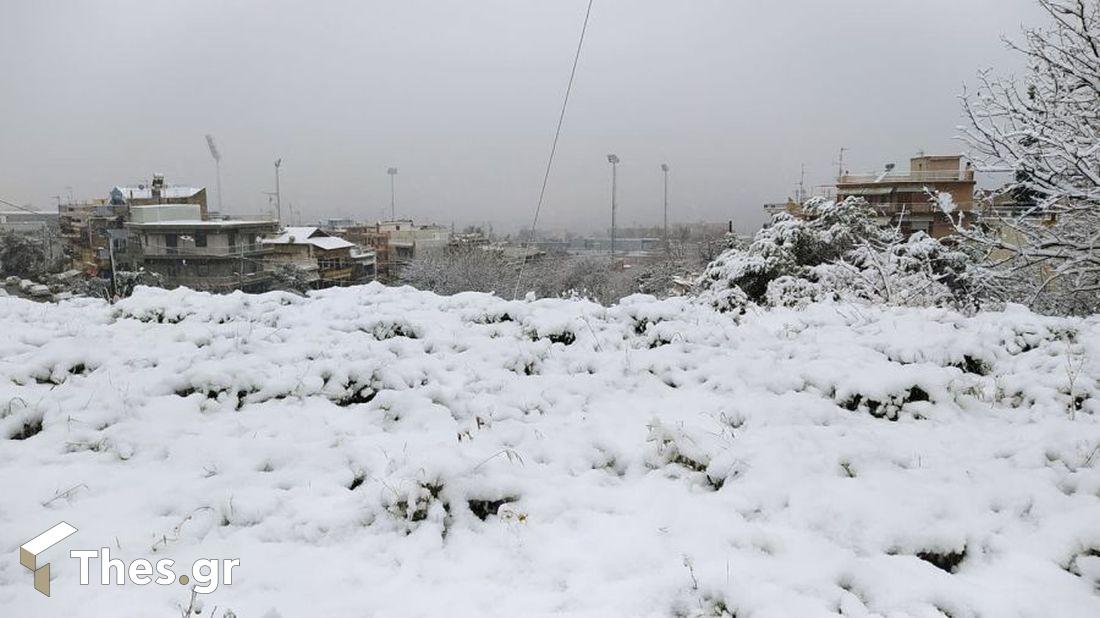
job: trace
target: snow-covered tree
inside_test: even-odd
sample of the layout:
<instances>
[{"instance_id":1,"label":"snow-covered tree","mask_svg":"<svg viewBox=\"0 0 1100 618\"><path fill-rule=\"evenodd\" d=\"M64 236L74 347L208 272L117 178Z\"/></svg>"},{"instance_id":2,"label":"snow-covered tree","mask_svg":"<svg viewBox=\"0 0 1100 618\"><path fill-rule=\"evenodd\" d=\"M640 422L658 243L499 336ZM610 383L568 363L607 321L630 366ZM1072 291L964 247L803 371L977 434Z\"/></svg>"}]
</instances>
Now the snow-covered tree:
<instances>
[{"instance_id":1,"label":"snow-covered tree","mask_svg":"<svg viewBox=\"0 0 1100 618\"><path fill-rule=\"evenodd\" d=\"M606 304L612 304L624 297L639 291L633 272L612 269L610 260L607 256L591 257L562 256L547 258L534 265L529 264L530 282L527 287L539 297L582 297Z\"/></svg>"},{"instance_id":2,"label":"snow-covered tree","mask_svg":"<svg viewBox=\"0 0 1100 618\"><path fill-rule=\"evenodd\" d=\"M810 200L804 207L804 217L797 218L785 213L776 214L770 226L761 230L747 248L727 251L707 267L698 287L699 297L721 311L742 311L748 303L770 306L798 306L822 300L847 300L904 305L949 305L963 307L975 305L980 291L971 256L920 233L905 239L894 229L880 226L871 207L861 198L850 198L840 203L819 199Z\"/></svg>"},{"instance_id":3,"label":"snow-covered tree","mask_svg":"<svg viewBox=\"0 0 1100 618\"><path fill-rule=\"evenodd\" d=\"M998 279L1004 292L1039 309L1055 312L1093 312L1100 308L1100 4L1095 0L1037 0L1051 20L1048 26L1026 31L1022 41L1008 44L1027 59L1027 71L1021 81L981 73L978 89L963 102L970 125L964 131L979 170L1014 173L1014 181L1002 191L1025 207L1009 215L992 211L981 225L959 229L959 234L988 248L992 275Z\"/></svg>"},{"instance_id":4,"label":"snow-covered tree","mask_svg":"<svg viewBox=\"0 0 1100 618\"><path fill-rule=\"evenodd\" d=\"M11 231L0 234L0 274L7 276L32 277L42 274L46 270L47 252L41 239Z\"/></svg>"},{"instance_id":5,"label":"snow-covered tree","mask_svg":"<svg viewBox=\"0 0 1100 618\"><path fill-rule=\"evenodd\" d=\"M404 284L445 295L467 291L503 293L512 289L516 276L516 268L508 263L499 253L475 246L465 247L456 247L430 252L411 261L401 270L400 281Z\"/></svg>"},{"instance_id":6,"label":"snow-covered tree","mask_svg":"<svg viewBox=\"0 0 1100 618\"><path fill-rule=\"evenodd\" d=\"M519 269L519 261L506 259L500 252L474 247L454 247L426 254L412 261L402 269L400 283L446 295L469 291L492 293L509 297L515 287ZM531 291L539 298L582 297L605 303L613 303L625 296L639 291L632 272L613 271L607 257L582 257L563 255L550 255L528 261L525 267L519 297Z\"/></svg>"},{"instance_id":7,"label":"snow-covered tree","mask_svg":"<svg viewBox=\"0 0 1100 618\"><path fill-rule=\"evenodd\" d=\"M272 278L271 289L276 290L302 294L313 288L316 280L316 273L311 273L305 268L296 264L282 263L268 265L268 269Z\"/></svg>"}]
</instances>

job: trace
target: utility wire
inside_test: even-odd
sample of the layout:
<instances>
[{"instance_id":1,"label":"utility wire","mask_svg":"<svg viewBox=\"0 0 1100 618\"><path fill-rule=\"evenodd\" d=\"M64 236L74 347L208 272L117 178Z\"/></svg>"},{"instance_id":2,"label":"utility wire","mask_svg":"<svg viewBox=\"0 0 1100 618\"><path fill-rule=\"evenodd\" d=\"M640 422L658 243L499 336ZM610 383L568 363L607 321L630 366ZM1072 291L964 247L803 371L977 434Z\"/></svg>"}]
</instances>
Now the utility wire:
<instances>
[{"instance_id":1,"label":"utility wire","mask_svg":"<svg viewBox=\"0 0 1100 618\"><path fill-rule=\"evenodd\" d=\"M551 149L548 159L531 228L531 239L534 238L549 179L557 149L570 97L573 87L581 53L590 19L594 0L589 0L586 11L585 16L562 105ZM522 260L513 293L513 301L517 298L528 256L529 240L524 242Z\"/></svg>"},{"instance_id":2,"label":"utility wire","mask_svg":"<svg viewBox=\"0 0 1100 618\"><path fill-rule=\"evenodd\" d=\"M32 209L27 207L16 204L0 198L0 203L4 204L29 213L36 214L49 214L49 213Z\"/></svg>"}]
</instances>

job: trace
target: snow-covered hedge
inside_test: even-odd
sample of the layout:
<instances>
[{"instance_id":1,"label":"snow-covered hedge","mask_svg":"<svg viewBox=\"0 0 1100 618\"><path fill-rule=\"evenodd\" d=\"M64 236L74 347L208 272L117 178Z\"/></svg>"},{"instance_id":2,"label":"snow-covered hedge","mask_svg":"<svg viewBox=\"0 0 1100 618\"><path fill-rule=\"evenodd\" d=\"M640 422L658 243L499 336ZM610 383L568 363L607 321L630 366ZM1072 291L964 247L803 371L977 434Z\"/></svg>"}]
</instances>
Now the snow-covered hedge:
<instances>
[{"instance_id":1,"label":"snow-covered hedge","mask_svg":"<svg viewBox=\"0 0 1100 618\"><path fill-rule=\"evenodd\" d=\"M183 586L79 586L75 560L54 559L53 598L40 597L14 556L19 545L59 520L78 527L71 547L111 547L113 557L241 558L234 583L203 599L204 616L345 616L468 615L703 616L1100 616L1100 320L1042 318L1019 308L967 316L945 310L821 303L747 314L736 320L692 299L634 296L611 308L580 300L507 301L475 292L450 297L373 285L310 294L220 295L144 288L114 306L84 299L46 305L0 297L0 540L11 559L0 561L0 615L176 616L189 595Z\"/></svg>"}]
</instances>

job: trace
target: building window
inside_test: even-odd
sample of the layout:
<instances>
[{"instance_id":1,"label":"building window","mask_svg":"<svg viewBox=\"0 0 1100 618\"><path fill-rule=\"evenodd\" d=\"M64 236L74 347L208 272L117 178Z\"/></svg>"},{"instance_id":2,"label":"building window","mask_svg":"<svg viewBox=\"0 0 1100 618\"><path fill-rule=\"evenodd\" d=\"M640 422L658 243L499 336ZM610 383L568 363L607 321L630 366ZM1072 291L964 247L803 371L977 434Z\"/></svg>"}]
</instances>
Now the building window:
<instances>
[{"instance_id":1,"label":"building window","mask_svg":"<svg viewBox=\"0 0 1100 618\"><path fill-rule=\"evenodd\" d=\"M164 237L167 255L177 255L178 238L176 234L166 234Z\"/></svg>"},{"instance_id":2,"label":"building window","mask_svg":"<svg viewBox=\"0 0 1100 618\"><path fill-rule=\"evenodd\" d=\"M194 241L195 247L199 247L203 248L207 247L207 235L203 232L196 232L194 236Z\"/></svg>"}]
</instances>

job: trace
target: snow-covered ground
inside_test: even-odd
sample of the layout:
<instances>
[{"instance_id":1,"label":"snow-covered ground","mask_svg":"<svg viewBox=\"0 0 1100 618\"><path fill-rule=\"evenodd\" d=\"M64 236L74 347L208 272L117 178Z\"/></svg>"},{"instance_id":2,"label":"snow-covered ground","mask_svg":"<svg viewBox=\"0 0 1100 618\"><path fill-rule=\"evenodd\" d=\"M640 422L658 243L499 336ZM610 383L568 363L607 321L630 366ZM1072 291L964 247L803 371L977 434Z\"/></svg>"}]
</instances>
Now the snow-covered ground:
<instances>
[{"instance_id":1,"label":"snow-covered ground","mask_svg":"<svg viewBox=\"0 0 1100 618\"><path fill-rule=\"evenodd\" d=\"M388 616L916 616L934 617L1100 616L1100 321L1044 318L1018 309L967 317L946 311L823 305L730 317L685 299L630 298L611 309L583 301L510 302L477 293L449 297L372 285L296 297L282 294L222 296L146 289L114 306L84 299L48 305L0 297L0 548L0 616L178 616L190 597L185 585L81 586L68 549L110 547L114 558L240 558L233 583L201 598L203 616ZM60 520L79 528L53 563L52 597L41 596L17 558L18 546Z\"/></svg>"}]
</instances>

